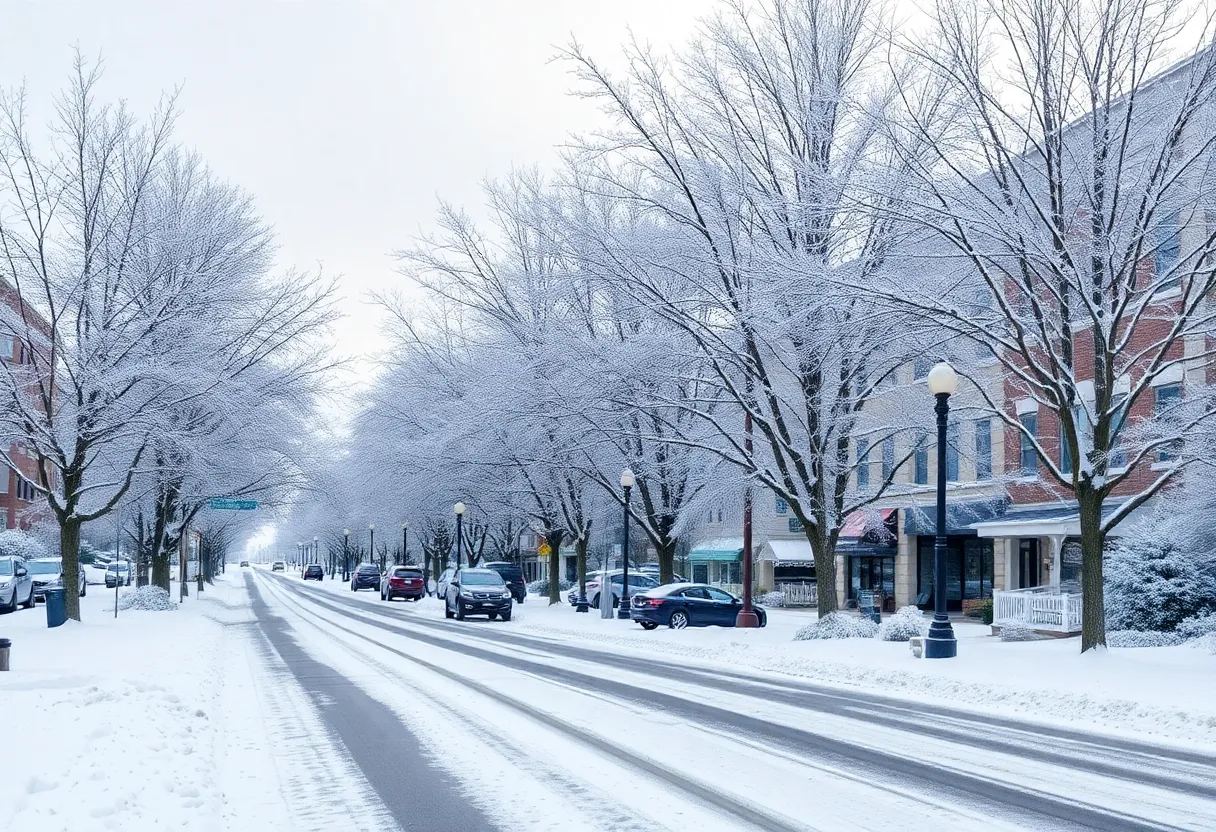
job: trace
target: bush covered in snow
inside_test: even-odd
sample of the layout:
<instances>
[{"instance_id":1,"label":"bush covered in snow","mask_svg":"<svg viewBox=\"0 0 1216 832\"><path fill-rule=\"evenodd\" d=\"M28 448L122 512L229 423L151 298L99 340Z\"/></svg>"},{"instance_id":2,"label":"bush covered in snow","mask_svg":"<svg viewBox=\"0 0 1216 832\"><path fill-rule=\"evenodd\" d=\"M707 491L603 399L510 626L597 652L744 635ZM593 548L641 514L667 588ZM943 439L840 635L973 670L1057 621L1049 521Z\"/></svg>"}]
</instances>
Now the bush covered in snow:
<instances>
[{"instance_id":1,"label":"bush covered in snow","mask_svg":"<svg viewBox=\"0 0 1216 832\"><path fill-rule=\"evenodd\" d=\"M1176 632L1185 639L1197 639L1212 634L1216 634L1216 613L1210 613L1205 615L1194 616L1179 623Z\"/></svg>"},{"instance_id":2,"label":"bush covered in snow","mask_svg":"<svg viewBox=\"0 0 1216 832\"><path fill-rule=\"evenodd\" d=\"M893 615L884 620L879 628L878 634L879 638L885 641L892 641L905 642L915 637L928 635L929 622L924 616L922 611L915 606L909 605L901 608Z\"/></svg>"},{"instance_id":3,"label":"bush covered in snow","mask_svg":"<svg viewBox=\"0 0 1216 832\"><path fill-rule=\"evenodd\" d=\"M1002 626L1000 632L1000 637L1003 642L1020 642L1040 640L1046 637L1034 632L1032 629L1020 626Z\"/></svg>"},{"instance_id":4,"label":"bush covered in snow","mask_svg":"<svg viewBox=\"0 0 1216 832\"><path fill-rule=\"evenodd\" d=\"M549 592L549 580L541 580L533 581L527 584L527 590L529 594L542 595L547 596ZM575 584L569 580L559 579L559 590L564 592L573 588Z\"/></svg>"},{"instance_id":5,"label":"bush covered in snow","mask_svg":"<svg viewBox=\"0 0 1216 832\"><path fill-rule=\"evenodd\" d=\"M814 622L799 629L794 636L794 640L839 639L846 638L873 638L878 632L880 626L869 619L856 615L851 615L840 612L833 612Z\"/></svg>"},{"instance_id":6,"label":"bush covered in snow","mask_svg":"<svg viewBox=\"0 0 1216 832\"><path fill-rule=\"evenodd\" d=\"M119 610L135 610L164 611L176 609L177 603L171 600L169 593L160 587L152 586L145 586L123 594L119 599Z\"/></svg>"},{"instance_id":7,"label":"bush covered in snow","mask_svg":"<svg viewBox=\"0 0 1216 832\"><path fill-rule=\"evenodd\" d=\"M757 603L764 606L781 607L784 601L784 593L777 591L771 591L760 595L756 600Z\"/></svg>"},{"instance_id":8,"label":"bush covered in snow","mask_svg":"<svg viewBox=\"0 0 1216 832\"><path fill-rule=\"evenodd\" d=\"M51 553L48 547L34 536L20 529L13 528L0 531L0 556L16 556L28 560L49 557Z\"/></svg>"},{"instance_id":9,"label":"bush covered in snow","mask_svg":"<svg viewBox=\"0 0 1216 832\"><path fill-rule=\"evenodd\" d=\"M1216 613L1216 573L1211 562L1170 539L1157 539L1138 530L1114 542L1105 564L1105 601L1106 623L1109 631L1131 630L1173 632L1183 621Z\"/></svg>"},{"instance_id":10,"label":"bush covered in snow","mask_svg":"<svg viewBox=\"0 0 1216 832\"><path fill-rule=\"evenodd\" d=\"M1176 633L1130 630L1107 631L1107 643L1108 647L1135 648L1171 646L1183 643L1183 638Z\"/></svg>"}]
</instances>

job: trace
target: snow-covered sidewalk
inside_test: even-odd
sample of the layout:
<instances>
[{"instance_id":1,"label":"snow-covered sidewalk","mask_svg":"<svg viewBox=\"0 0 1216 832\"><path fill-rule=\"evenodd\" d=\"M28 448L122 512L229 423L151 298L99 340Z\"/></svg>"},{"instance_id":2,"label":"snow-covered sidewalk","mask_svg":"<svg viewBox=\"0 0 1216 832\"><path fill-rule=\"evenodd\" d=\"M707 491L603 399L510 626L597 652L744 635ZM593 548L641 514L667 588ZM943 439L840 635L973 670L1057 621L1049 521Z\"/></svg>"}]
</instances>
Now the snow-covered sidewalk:
<instances>
[{"instance_id":1,"label":"snow-covered sidewalk","mask_svg":"<svg viewBox=\"0 0 1216 832\"><path fill-rule=\"evenodd\" d=\"M574 639L598 649L693 659L702 664L795 676L838 687L1063 725L1097 728L1121 736L1178 740L1185 744L1216 742L1216 699L1211 692L1216 680L1216 655L1199 645L1151 648L1116 648L1080 655L1078 638L1007 643L991 636L988 625L957 621L954 626L960 642L958 658L948 661L915 660L906 643L864 639L793 641L795 632L816 617L812 611L769 609L769 625L761 630L747 631L716 627L644 631L630 621L602 620L596 610L581 615L566 603L550 606L545 598L530 596L525 604L515 606L512 622L497 625L547 638ZM442 605L435 598L416 603L394 602L419 615L442 619ZM376 593L351 593L339 580L320 585L379 607L383 605Z\"/></svg>"},{"instance_id":2,"label":"snow-covered sidewalk","mask_svg":"<svg viewBox=\"0 0 1216 832\"><path fill-rule=\"evenodd\" d=\"M0 616L0 636L12 639L11 672L0 674L0 699L13 719L6 734L6 752L0 756L0 828L12 832L258 828L264 830L292 828L276 779L275 763L258 710L256 644L244 623L251 621L243 587L223 580L196 598L193 591L182 607L172 612L124 611L113 617L114 593L92 590L82 601L84 620L48 630L44 606Z\"/></svg>"}]
</instances>

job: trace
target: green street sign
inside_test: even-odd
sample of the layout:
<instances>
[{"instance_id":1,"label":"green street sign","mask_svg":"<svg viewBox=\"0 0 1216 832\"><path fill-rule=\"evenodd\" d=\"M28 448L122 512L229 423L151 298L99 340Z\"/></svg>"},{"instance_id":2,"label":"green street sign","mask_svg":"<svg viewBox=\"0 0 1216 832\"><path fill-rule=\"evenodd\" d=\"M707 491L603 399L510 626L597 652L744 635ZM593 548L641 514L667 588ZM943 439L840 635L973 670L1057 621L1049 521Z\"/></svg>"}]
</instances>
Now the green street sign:
<instances>
[{"instance_id":1,"label":"green street sign","mask_svg":"<svg viewBox=\"0 0 1216 832\"><path fill-rule=\"evenodd\" d=\"M255 510L259 507L256 500L241 500L221 498L210 498L210 508L214 510L231 510L246 511Z\"/></svg>"}]
</instances>

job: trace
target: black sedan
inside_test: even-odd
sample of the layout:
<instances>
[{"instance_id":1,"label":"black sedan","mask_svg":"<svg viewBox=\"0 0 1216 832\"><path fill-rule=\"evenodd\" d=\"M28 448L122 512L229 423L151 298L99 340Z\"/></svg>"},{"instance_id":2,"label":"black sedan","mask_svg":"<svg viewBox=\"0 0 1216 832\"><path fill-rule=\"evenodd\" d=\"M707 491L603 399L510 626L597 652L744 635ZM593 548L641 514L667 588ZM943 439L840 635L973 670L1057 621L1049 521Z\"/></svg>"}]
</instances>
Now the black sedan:
<instances>
[{"instance_id":1,"label":"black sedan","mask_svg":"<svg viewBox=\"0 0 1216 832\"><path fill-rule=\"evenodd\" d=\"M324 577L324 571L322 566L318 564L311 564L306 566L303 572L303 580L312 580L323 581Z\"/></svg>"},{"instance_id":2,"label":"black sedan","mask_svg":"<svg viewBox=\"0 0 1216 832\"><path fill-rule=\"evenodd\" d=\"M379 590L381 583L381 573L377 565L371 564L361 564L352 572L350 587L351 591L357 591L361 589L372 589Z\"/></svg>"},{"instance_id":3,"label":"black sedan","mask_svg":"<svg viewBox=\"0 0 1216 832\"><path fill-rule=\"evenodd\" d=\"M652 630L663 624L675 629L700 626L734 626L742 603L740 599L721 589L707 584L679 583L665 585L631 596L631 619L639 623L644 629ZM767 625L767 615L763 607L752 605L762 627Z\"/></svg>"}]
</instances>

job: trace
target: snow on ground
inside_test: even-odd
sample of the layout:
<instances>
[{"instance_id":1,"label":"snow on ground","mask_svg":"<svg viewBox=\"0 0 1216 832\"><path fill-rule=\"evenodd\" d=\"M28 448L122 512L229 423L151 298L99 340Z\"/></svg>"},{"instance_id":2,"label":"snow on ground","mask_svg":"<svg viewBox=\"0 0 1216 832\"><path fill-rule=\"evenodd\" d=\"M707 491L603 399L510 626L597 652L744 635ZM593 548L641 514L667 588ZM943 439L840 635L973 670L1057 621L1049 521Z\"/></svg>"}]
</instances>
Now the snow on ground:
<instances>
[{"instance_id":1,"label":"snow on ground","mask_svg":"<svg viewBox=\"0 0 1216 832\"><path fill-rule=\"evenodd\" d=\"M633 622L601 619L597 609L582 615L565 603L549 606L545 598L530 595L525 604L515 606L512 622L498 625L548 637L586 641L588 647L696 659L700 662L791 675L845 688L862 688L867 692L1005 714L1057 724L1085 722L1115 734L1177 739L1188 744L1216 740L1216 698L1210 694L1216 678L1216 655L1197 645L1154 648L1114 648L1080 655L1079 638L1007 643L991 636L989 626L970 622L953 622L959 645L958 658L944 661L916 660L905 643L863 639L793 641L794 632L816 617L813 611L770 609L768 627L753 631L714 627L644 632ZM428 617L443 618L443 604L431 597L420 602L393 602ZM348 585L327 580L320 585L378 606L383 604L375 592L350 593Z\"/></svg>"},{"instance_id":2,"label":"snow on ground","mask_svg":"<svg viewBox=\"0 0 1216 832\"><path fill-rule=\"evenodd\" d=\"M0 636L12 639L11 672L0 674L0 699L8 713L21 714L5 733L6 752L0 755L0 828L9 832L59 832L250 829L262 831L334 828L332 817L306 824L284 797L284 759L302 759L299 748L284 756L282 732L264 701L284 702L294 694L280 679L267 677L268 661L247 623L252 622L243 584L220 580L197 600L193 593L178 610L170 612L121 611L113 618L114 591L90 592L82 601L82 620L48 630L44 605L0 616ZM366 790L366 783L331 764L325 772L341 787ZM314 754L337 757L324 740L302 730ZM376 829L372 823L352 822L348 829Z\"/></svg>"}]
</instances>

